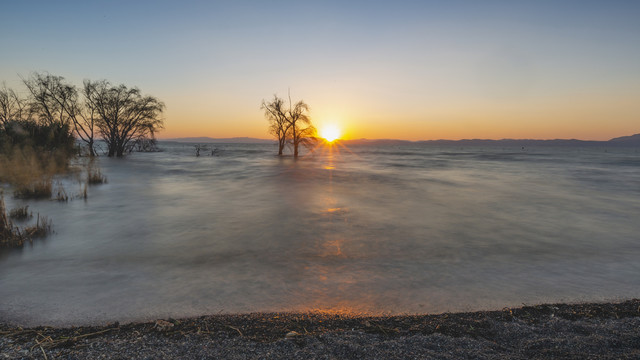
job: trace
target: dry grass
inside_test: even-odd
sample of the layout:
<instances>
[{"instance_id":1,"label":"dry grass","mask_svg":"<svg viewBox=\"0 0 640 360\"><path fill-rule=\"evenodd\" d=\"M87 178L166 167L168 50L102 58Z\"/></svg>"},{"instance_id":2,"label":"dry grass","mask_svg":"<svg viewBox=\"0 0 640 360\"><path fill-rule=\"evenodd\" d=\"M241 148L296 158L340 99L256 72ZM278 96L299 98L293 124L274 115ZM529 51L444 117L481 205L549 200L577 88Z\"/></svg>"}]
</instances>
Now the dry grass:
<instances>
[{"instance_id":1,"label":"dry grass","mask_svg":"<svg viewBox=\"0 0 640 360\"><path fill-rule=\"evenodd\" d=\"M14 184L16 188L15 189L14 194L17 198L26 199L47 199L51 198L52 192L52 178L45 178L29 182Z\"/></svg>"},{"instance_id":2,"label":"dry grass","mask_svg":"<svg viewBox=\"0 0 640 360\"><path fill-rule=\"evenodd\" d=\"M87 179L87 183L90 185L100 184L107 183L107 180L105 176L101 173L100 169L90 169L88 170Z\"/></svg>"},{"instance_id":3,"label":"dry grass","mask_svg":"<svg viewBox=\"0 0 640 360\"><path fill-rule=\"evenodd\" d=\"M45 217L41 217L38 213L36 224L22 228L15 226L14 225L7 214L4 202L4 197L0 194L0 248L21 248L27 242L32 243L33 239L44 237L52 231L52 224L50 220Z\"/></svg>"},{"instance_id":4,"label":"dry grass","mask_svg":"<svg viewBox=\"0 0 640 360\"><path fill-rule=\"evenodd\" d=\"M86 183L90 185L93 185L107 183L107 178L102 174L100 169L96 163L96 159L92 157L86 165L87 172L87 176Z\"/></svg>"},{"instance_id":5,"label":"dry grass","mask_svg":"<svg viewBox=\"0 0 640 360\"><path fill-rule=\"evenodd\" d=\"M9 213L9 218L13 220L19 220L17 221L27 220L33 217L32 212L31 214L28 210L29 206L25 204L25 206L17 208L12 209Z\"/></svg>"},{"instance_id":6,"label":"dry grass","mask_svg":"<svg viewBox=\"0 0 640 360\"><path fill-rule=\"evenodd\" d=\"M46 237L52 230L52 223L47 217L38 215L37 216L37 221L35 225L25 227L22 231L23 235L29 239L42 238Z\"/></svg>"},{"instance_id":7,"label":"dry grass","mask_svg":"<svg viewBox=\"0 0 640 360\"><path fill-rule=\"evenodd\" d=\"M61 183L58 183L57 185L56 196L56 200L62 202L68 202L69 198L64 188Z\"/></svg>"},{"instance_id":8,"label":"dry grass","mask_svg":"<svg viewBox=\"0 0 640 360\"><path fill-rule=\"evenodd\" d=\"M63 173L68 171L68 158L66 155L45 151L39 152L29 147L25 148L15 148L11 150L0 154L0 182L5 182L15 186L15 197L26 199L40 199L51 198L52 192L52 179L55 174Z\"/></svg>"},{"instance_id":9,"label":"dry grass","mask_svg":"<svg viewBox=\"0 0 640 360\"><path fill-rule=\"evenodd\" d=\"M22 247L26 239L17 227L14 227L12 222L7 215L4 202L4 197L0 195L0 248L5 247Z\"/></svg>"}]
</instances>

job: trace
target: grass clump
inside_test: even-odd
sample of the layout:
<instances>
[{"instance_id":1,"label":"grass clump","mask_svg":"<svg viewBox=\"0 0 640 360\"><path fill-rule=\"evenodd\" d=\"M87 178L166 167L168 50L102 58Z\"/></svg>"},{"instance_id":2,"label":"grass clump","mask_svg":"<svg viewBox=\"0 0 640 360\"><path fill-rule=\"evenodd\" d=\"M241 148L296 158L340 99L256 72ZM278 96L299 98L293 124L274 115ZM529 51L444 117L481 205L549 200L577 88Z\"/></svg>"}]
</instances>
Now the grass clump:
<instances>
[{"instance_id":1,"label":"grass clump","mask_svg":"<svg viewBox=\"0 0 640 360\"><path fill-rule=\"evenodd\" d=\"M89 170L88 168L87 178L87 182L89 185L93 185L107 183L107 179L101 172L99 168L98 169L94 169L90 168Z\"/></svg>"},{"instance_id":2,"label":"grass clump","mask_svg":"<svg viewBox=\"0 0 640 360\"><path fill-rule=\"evenodd\" d=\"M17 235L12 223L8 216L7 216L3 197L0 197L0 245L5 246L5 243L15 242L18 239L14 239Z\"/></svg>"},{"instance_id":3,"label":"grass clump","mask_svg":"<svg viewBox=\"0 0 640 360\"><path fill-rule=\"evenodd\" d=\"M21 221L30 219L34 216L28 210L29 206L25 204L25 206L13 209L9 212L9 218L13 220L16 220Z\"/></svg>"},{"instance_id":4,"label":"grass clump","mask_svg":"<svg viewBox=\"0 0 640 360\"><path fill-rule=\"evenodd\" d=\"M0 194L0 248L22 248L26 242L32 243L33 239L46 237L52 230L52 222L47 218L38 214L37 220L35 225L28 226L21 228L14 225L11 220L11 211L9 217L7 214L4 202L4 197Z\"/></svg>"},{"instance_id":5,"label":"grass clump","mask_svg":"<svg viewBox=\"0 0 640 360\"><path fill-rule=\"evenodd\" d=\"M58 183L58 185L56 193L56 200L60 202L68 202L69 198L62 184Z\"/></svg>"},{"instance_id":6,"label":"grass clump","mask_svg":"<svg viewBox=\"0 0 640 360\"><path fill-rule=\"evenodd\" d=\"M51 198L52 192L52 182L51 178L45 178L25 183L21 183L15 184L16 188L15 189L14 194L16 198L25 199L47 199Z\"/></svg>"},{"instance_id":7,"label":"grass clump","mask_svg":"<svg viewBox=\"0 0 640 360\"><path fill-rule=\"evenodd\" d=\"M90 185L95 185L100 184L107 183L107 179L102 173L97 163L97 159L95 157L91 157L89 161L86 164L87 175L86 179L86 183Z\"/></svg>"},{"instance_id":8,"label":"grass clump","mask_svg":"<svg viewBox=\"0 0 640 360\"><path fill-rule=\"evenodd\" d=\"M55 175L68 172L70 159L74 158L75 150L75 140L68 124L40 123L34 120L11 120L0 124L0 182L11 184L14 188L16 197L24 199L42 199L51 198L52 192L52 180Z\"/></svg>"},{"instance_id":9,"label":"grass clump","mask_svg":"<svg viewBox=\"0 0 640 360\"><path fill-rule=\"evenodd\" d=\"M38 213L37 221L35 225L25 227L22 231L23 235L27 237L30 240L37 238L43 238L47 236L52 230L52 222L45 216L40 216Z\"/></svg>"},{"instance_id":10,"label":"grass clump","mask_svg":"<svg viewBox=\"0 0 640 360\"><path fill-rule=\"evenodd\" d=\"M26 199L46 199L51 198L52 192L52 183L54 175L66 172L68 171L68 159L64 156L56 152L41 151L37 149L28 147L14 147L0 153L0 182L5 182L12 185L14 189L14 194L17 198Z\"/></svg>"}]
</instances>

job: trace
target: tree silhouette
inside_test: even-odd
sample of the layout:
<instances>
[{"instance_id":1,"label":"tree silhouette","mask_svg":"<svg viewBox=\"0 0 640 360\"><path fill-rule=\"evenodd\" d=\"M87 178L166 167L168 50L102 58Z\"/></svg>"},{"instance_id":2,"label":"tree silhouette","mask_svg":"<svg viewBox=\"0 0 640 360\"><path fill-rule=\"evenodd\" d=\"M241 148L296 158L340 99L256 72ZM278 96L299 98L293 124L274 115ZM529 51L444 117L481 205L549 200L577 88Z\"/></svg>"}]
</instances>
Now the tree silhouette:
<instances>
[{"instance_id":1,"label":"tree silhouette","mask_svg":"<svg viewBox=\"0 0 640 360\"><path fill-rule=\"evenodd\" d=\"M56 124L69 126L78 137L87 144L89 155L94 157L95 153L94 146L96 114L95 110L87 100L86 96L82 99L76 87L66 82L63 77L47 74L33 73L29 79L22 79L28 89L31 96L28 102L31 113L36 115L41 124L49 125Z\"/></svg>"},{"instance_id":2,"label":"tree silhouette","mask_svg":"<svg viewBox=\"0 0 640 360\"><path fill-rule=\"evenodd\" d=\"M143 96L138 88L128 88L123 84L115 86L104 80L92 82L85 81L84 92L90 107L94 110L97 115L98 120L96 124L103 139L107 142L108 150L108 156L123 156L126 149L133 144L130 142L146 138L153 138L156 132L163 127L163 121L160 117L165 107L163 103L153 96Z\"/></svg>"},{"instance_id":3,"label":"tree silhouette","mask_svg":"<svg viewBox=\"0 0 640 360\"><path fill-rule=\"evenodd\" d=\"M12 89L7 88L3 82L3 86L0 89L0 127L9 122L15 120L24 120L28 119L29 113L27 107L26 100L18 96L16 92Z\"/></svg>"},{"instance_id":4,"label":"tree silhouette","mask_svg":"<svg viewBox=\"0 0 640 360\"><path fill-rule=\"evenodd\" d=\"M278 155L282 155L287 139L287 133L289 129L289 124L286 113L284 109L284 100L274 95L273 101L269 102L262 101L261 109L264 110L264 113L269 123L269 132L278 139Z\"/></svg>"},{"instance_id":5,"label":"tree silhouette","mask_svg":"<svg viewBox=\"0 0 640 360\"><path fill-rule=\"evenodd\" d=\"M289 96L290 109L287 114L287 119L289 126L290 139L294 149L294 157L298 157L299 153L299 144L307 145L311 145L315 139L316 129L311 123L311 120L309 114L309 106L302 100L298 101L291 109L291 100Z\"/></svg>"},{"instance_id":6,"label":"tree silhouette","mask_svg":"<svg viewBox=\"0 0 640 360\"><path fill-rule=\"evenodd\" d=\"M311 145L315 140L316 128L312 125L309 113L309 106L302 100L298 101L294 106L289 95L289 109L285 111L285 101L274 94L273 100L269 102L263 101L261 106L270 125L269 128L270 133L277 137L279 146L278 155L282 155L285 145L288 143L293 146L293 156L298 158L300 145Z\"/></svg>"},{"instance_id":7,"label":"tree silhouette","mask_svg":"<svg viewBox=\"0 0 640 360\"><path fill-rule=\"evenodd\" d=\"M3 86L0 90L0 129L6 129L9 124L18 125L25 123L33 123L33 128L53 129L58 133L67 132L70 139L79 138L87 144L90 156L95 155L94 140L98 134L107 144L109 156L122 156L126 150L131 150L135 147L145 150L155 147L154 133L163 127L163 122L160 116L164 109L164 104L154 97L142 95L138 88L128 88L124 85L111 85L107 80L97 81L85 80L81 91L74 85L67 83L63 77L34 72L27 78L22 80L28 91L28 96L24 98L19 97L16 92Z\"/></svg>"}]
</instances>

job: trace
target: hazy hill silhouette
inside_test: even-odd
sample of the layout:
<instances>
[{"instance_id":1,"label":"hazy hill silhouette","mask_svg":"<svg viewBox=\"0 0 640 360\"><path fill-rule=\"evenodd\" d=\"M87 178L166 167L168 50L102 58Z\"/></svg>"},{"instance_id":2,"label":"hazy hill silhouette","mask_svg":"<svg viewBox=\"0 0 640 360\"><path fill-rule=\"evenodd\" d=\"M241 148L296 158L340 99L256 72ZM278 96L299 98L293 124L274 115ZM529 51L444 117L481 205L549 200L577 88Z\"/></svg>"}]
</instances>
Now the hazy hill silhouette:
<instances>
[{"instance_id":1,"label":"hazy hill silhouette","mask_svg":"<svg viewBox=\"0 0 640 360\"><path fill-rule=\"evenodd\" d=\"M640 144L640 134L634 134L636 135L618 137L613 139L609 140L609 142L619 144L623 144L636 145Z\"/></svg>"},{"instance_id":2,"label":"hazy hill silhouette","mask_svg":"<svg viewBox=\"0 0 640 360\"><path fill-rule=\"evenodd\" d=\"M459 146L502 146L517 147L540 146L555 146L559 147L568 146L636 146L640 147L640 134L636 134L631 136L626 136L614 138L606 141L570 139L554 139L548 140L526 139L501 139L497 140L489 139L473 139L451 140L442 139L438 140L431 140L413 141L389 139L366 139L338 140L342 143L348 145L391 145L414 144L448 145Z\"/></svg>"},{"instance_id":3,"label":"hazy hill silhouette","mask_svg":"<svg viewBox=\"0 0 640 360\"><path fill-rule=\"evenodd\" d=\"M635 135L618 137L605 141L570 139L553 139L549 140L527 139L501 139L497 140L489 139L473 139L451 140L442 139L436 140L428 140L414 141L394 139L365 139L337 140L337 142L347 145L392 145L415 144L447 145L460 146L506 146L513 147L546 146L623 146L640 147L640 133ZM172 141L192 143L246 143L267 144L276 143L275 139L265 139L246 137L218 138L204 137L186 137L184 138L161 139L161 141Z\"/></svg>"}]
</instances>

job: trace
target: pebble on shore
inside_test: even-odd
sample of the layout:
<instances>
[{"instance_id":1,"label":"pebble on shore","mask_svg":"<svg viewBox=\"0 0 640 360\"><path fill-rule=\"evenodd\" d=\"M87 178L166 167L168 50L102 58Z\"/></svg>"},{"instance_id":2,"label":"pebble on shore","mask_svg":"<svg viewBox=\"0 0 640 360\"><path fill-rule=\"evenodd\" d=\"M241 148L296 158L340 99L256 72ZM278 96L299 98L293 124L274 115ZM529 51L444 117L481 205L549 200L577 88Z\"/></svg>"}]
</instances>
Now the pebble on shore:
<instances>
[{"instance_id":1,"label":"pebble on shore","mask_svg":"<svg viewBox=\"0 0 640 360\"><path fill-rule=\"evenodd\" d=\"M180 320L164 319L149 323L111 324L106 326L55 328L42 326L25 329L0 322L0 359L59 358L73 359L96 358L216 358L235 359L258 358L284 359L299 358L381 358L390 359L423 358L447 359L486 358L550 359L563 358L640 358L640 300L636 299L618 303L562 304L529 306L492 311L432 315L374 316L351 316L342 314L310 313L263 313L207 316Z\"/></svg>"}]
</instances>

